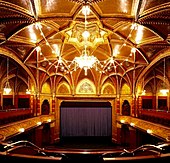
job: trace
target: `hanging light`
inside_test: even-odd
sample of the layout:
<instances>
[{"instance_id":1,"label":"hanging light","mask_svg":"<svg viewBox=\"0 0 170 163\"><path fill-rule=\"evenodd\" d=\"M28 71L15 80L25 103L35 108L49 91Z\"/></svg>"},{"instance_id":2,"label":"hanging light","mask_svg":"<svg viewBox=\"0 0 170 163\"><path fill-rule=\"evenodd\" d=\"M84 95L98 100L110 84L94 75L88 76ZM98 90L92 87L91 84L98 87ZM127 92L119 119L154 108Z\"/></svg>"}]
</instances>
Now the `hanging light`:
<instances>
[{"instance_id":1,"label":"hanging light","mask_svg":"<svg viewBox=\"0 0 170 163\"><path fill-rule=\"evenodd\" d=\"M166 70L165 61L165 57L164 59L164 77L162 87L162 89L160 89L160 93L163 93L161 94L166 95L169 91L170 90L166 88L166 84L165 79L166 81L165 74L165 70L166 72L165 68Z\"/></svg>"},{"instance_id":2,"label":"hanging light","mask_svg":"<svg viewBox=\"0 0 170 163\"><path fill-rule=\"evenodd\" d=\"M143 77L142 90L142 95L146 95L146 90L144 88L145 84L144 86L144 77Z\"/></svg>"},{"instance_id":3,"label":"hanging light","mask_svg":"<svg viewBox=\"0 0 170 163\"><path fill-rule=\"evenodd\" d=\"M29 90L27 87L26 92L26 94L31 94L30 88Z\"/></svg>"},{"instance_id":4,"label":"hanging light","mask_svg":"<svg viewBox=\"0 0 170 163\"><path fill-rule=\"evenodd\" d=\"M7 80L5 84L4 90L5 94L9 94L11 91L12 90L9 83L8 79L8 75L9 63L9 58L7 58Z\"/></svg>"},{"instance_id":5,"label":"hanging light","mask_svg":"<svg viewBox=\"0 0 170 163\"><path fill-rule=\"evenodd\" d=\"M74 62L76 63L76 67L78 66L80 68L84 69L85 73L86 76L87 74L87 70L93 67L97 64L98 60L95 56L91 55L88 54L90 53L88 49L87 51L87 41L90 35L90 34L87 30L87 15L91 14L90 13L90 9L88 5L84 5L82 9L82 12L85 17L85 23L84 21L85 27L84 32L82 34L84 41L84 50L82 50L82 53L80 57L75 57L73 61Z\"/></svg>"},{"instance_id":6,"label":"hanging light","mask_svg":"<svg viewBox=\"0 0 170 163\"><path fill-rule=\"evenodd\" d=\"M26 94L31 94L31 90L29 88L29 76L28 78L28 88L26 90Z\"/></svg>"},{"instance_id":7,"label":"hanging light","mask_svg":"<svg viewBox=\"0 0 170 163\"><path fill-rule=\"evenodd\" d=\"M142 93L142 95L146 95L146 90L143 90Z\"/></svg>"},{"instance_id":8,"label":"hanging light","mask_svg":"<svg viewBox=\"0 0 170 163\"><path fill-rule=\"evenodd\" d=\"M87 70L95 66L96 61L97 63L97 58L92 55L92 56L87 55L89 54L89 51L85 50L83 50L82 53L83 54L79 57L75 57L74 61L75 61L79 68L83 68L85 72L85 75L87 75Z\"/></svg>"},{"instance_id":9,"label":"hanging light","mask_svg":"<svg viewBox=\"0 0 170 163\"><path fill-rule=\"evenodd\" d=\"M74 45L76 49L80 50L80 56L74 57L73 59L69 57L68 58L62 57L60 45L55 44L51 45L43 31L42 26L40 22L35 22L35 26L37 30L38 28L46 44L51 50L52 53L56 55L56 62L51 62L51 60L46 57L42 51L40 46L34 49L38 52L41 58L42 58L52 66L56 67L56 74L58 70L67 73L71 73L75 70L80 69L84 70L86 76L89 69L93 68L100 73L106 73L109 71L116 71L116 67L122 66L124 62L127 64L129 63L128 59L132 57L132 55L137 56L135 54L137 50L136 47L133 47L128 58L123 58L122 61L116 61L117 56L120 52L123 47L127 45L128 41L132 34L133 30L137 30L138 25L135 23L133 23L129 35L124 39L122 44L115 45L111 47L112 51L110 51L110 56L105 59L102 57L98 58L93 55L98 46L109 42L108 36L113 32L103 27L101 22L97 21L92 21L88 23L87 18L88 14L91 19L95 14L90 8L91 3L97 3L105 0L71 0L69 1L80 3L82 4L81 13L83 15L84 21L83 23L76 22L67 29L63 33L65 37L65 43ZM80 14L80 12L77 13ZM81 32L81 37L80 35Z\"/></svg>"}]
</instances>

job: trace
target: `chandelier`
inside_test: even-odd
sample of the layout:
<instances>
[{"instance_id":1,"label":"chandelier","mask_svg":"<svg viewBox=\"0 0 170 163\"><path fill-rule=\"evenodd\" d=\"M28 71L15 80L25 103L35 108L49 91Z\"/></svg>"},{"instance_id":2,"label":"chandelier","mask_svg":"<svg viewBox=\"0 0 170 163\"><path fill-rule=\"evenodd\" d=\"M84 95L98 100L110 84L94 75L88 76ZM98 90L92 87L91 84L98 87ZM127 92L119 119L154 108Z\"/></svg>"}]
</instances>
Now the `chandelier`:
<instances>
[{"instance_id":1,"label":"chandelier","mask_svg":"<svg viewBox=\"0 0 170 163\"><path fill-rule=\"evenodd\" d=\"M7 80L5 84L4 90L5 94L9 94L11 91L12 90L9 83L8 79L8 75L9 63L9 58L7 58Z\"/></svg>"},{"instance_id":2,"label":"chandelier","mask_svg":"<svg viewBox=\"0 0 170 163\"><path fill-rule=\"evenodd\" d=\"M79 57L75 57L73 61L75 62L78 67L84 69L85 73L86 76L87 74L87 70L95 66L97 62L98 61L96 57L87 55L89 54L89 51L85 50L83 50L82 53L83 54Z\"/></svg>"},{"instance_id":3,"label":"chandelier","mask_svg":"<svg viewBox=\"0 0 170 163\"><path fill-rule=\"evenodd\" d=\"M165 96L169 91L170 90L166 88L166 82L165 73L166 69L165 71L166 68L165 63L165 57L164 59L164 75L163 79L162 88L160 89L160 93L164 94Z\"/></svg>"},{"instance_id":4,"label":"chandelier","mask_svg":"<svg viewBox=\"0 0 170 163\"><path fill-rule=\"evenodd\" d=\"M84 21L85 26L84 31L82 34L84 41L84 50L83 48L81 56L77 57L74 58L73 62L75 62L75 71L78 68L84 69L85 73L86 76L87 74L87 70L91 68L96 66L98 62L98 60L95 56L91 55L89 55L89 50L87 50L87 42L88 38L90 35L90 34L87 30L87 15L91 14L90 13L90 9L88 5L84 5L82 9L82 12L84 16L85 22Z\"/></svg>"},{"instance_id":5,"label":"chandelier","mask_svg":"<svg viewBox=\"0 0 170 163\"><path fill-rule=\"evenodd\" d=\"M129 58L136 52L136 47L132 47L130 53L128 57L123 59L121 62L117 62L116 59L117 55L119 54L121 49L125 46L128 39L131 35L134 30L138 30L136 23L133 23L129 33L126 39L124 39L122 45L116 45L112 50L109 57L101 59L93 55L94 53L96 56L95 50L98 46L104 44L109 43L108 36L112 33L110 30L103 28L102 24L98 23L98 19L92 22L91 19L95 14L91 11L90 7L91 3L96 3L100 1L94 0L69 0L71 1L78 2L82 4L81 10L77 14L78 21L73 21L69 28L64 30L63 33L65 37L65 43L71 44L78 50L80 55L75 57L71 58L71 60L64 58L61 53L61 44L55 44L51 45L51 44L46 37L43 31L42 26L40 22L36 22L35 25L36 29L38 29L45 42L45 46L48 46L52 53L56 55L56 61L54 62L47 58L42 51L41 46L37 46L35 49L42 59L50 65L50 67L54 67L56 72L61 71L65 73L72 73L77 70L80 69L84 70L86 76L88 71L88 70L93 68L100 73L106 73L113 70L117 74L117 67L123 65L124 62L127 63ZM77 24L77 22L83 19L83 22ZM89 23L87 18L89 15Z\"/></svg>"}]
</instances>

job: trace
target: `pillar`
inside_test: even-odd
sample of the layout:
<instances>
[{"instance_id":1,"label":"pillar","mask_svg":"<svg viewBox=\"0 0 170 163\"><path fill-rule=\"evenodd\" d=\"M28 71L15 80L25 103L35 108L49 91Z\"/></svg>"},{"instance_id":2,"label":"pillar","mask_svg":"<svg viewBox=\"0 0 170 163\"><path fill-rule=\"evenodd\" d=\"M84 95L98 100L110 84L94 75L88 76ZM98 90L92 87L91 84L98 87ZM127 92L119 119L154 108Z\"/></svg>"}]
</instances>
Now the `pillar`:
<instances>
[{"instance_id":1,"label":"pillar","mask_svg":"<svg viewBox=\"0 0 170 163\"><path fill-rule=\"evenodd\" d=\"M42 132L43 126L41 126L35 129L35 144L40 147L42 146Z\"/></svg>"}]
</instances>

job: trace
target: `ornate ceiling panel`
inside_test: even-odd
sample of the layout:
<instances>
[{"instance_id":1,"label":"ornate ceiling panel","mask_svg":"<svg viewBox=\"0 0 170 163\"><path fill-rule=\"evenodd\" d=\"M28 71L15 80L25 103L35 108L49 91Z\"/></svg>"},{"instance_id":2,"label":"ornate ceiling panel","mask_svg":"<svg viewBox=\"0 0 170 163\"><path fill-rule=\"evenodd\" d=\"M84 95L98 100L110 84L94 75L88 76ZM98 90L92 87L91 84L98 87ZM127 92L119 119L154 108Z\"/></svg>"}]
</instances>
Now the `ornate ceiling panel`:
<instances>
[{"instance_id":1,"label":"ornate ceiling panel","mask_svg":"<svg viewBox=\"0 0 170 163\"><path fill-rule=\"evenodd\" d=\"M27 71L32 79L36 81L37 75L41 75L40 80L42 84L48 80L53 81L53 79L60 81L63 77L69 84L76 85L80 79L86 77L94 81L95 85L99 85L108 78L113 78L113 81L122 80L121 86L124 82L132 86L132 77L137 82L147 71L151 71L148 67L156 69L157 63L163 60L161 54L169 49L170 17L170 4L169 0L117 0L56 0L2 0L0 3L0 47L6 50L5 54L1 49L2 59L4 55L8 56ZM87 44L89 53L98 59L100 63L97 69L94 67L87 70L87 77L82 69L74 69L75 67L72 63L75 57L79 57L82 53L85 44ZM88 41L83 40L82 36L85 26L85 18L82 12L82 4L89 4L91 12L87 17L87 23L86 27L90 34ZM23 71L19 76L22 76Z\"/></svg>"}]
</instances>

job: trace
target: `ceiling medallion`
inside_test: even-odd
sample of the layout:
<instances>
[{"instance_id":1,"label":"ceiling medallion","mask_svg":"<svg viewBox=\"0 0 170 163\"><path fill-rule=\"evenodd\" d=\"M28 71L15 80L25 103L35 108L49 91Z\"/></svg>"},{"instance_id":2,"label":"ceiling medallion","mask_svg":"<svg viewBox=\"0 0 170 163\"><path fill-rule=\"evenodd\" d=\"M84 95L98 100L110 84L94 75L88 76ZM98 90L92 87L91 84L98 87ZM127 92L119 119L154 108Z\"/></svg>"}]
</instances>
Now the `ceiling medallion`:
<instances>
[{"instance_id":1,"label":"ceiling medallion","mask_svg":"<svg viewBox=\"0 0 170 163\"><path fill-rule=\"evenodd\" d=\"M68 0L70 1L78 3L85 4L96 3L104 1L105 0Z\"/></svg>"}]
</instances>

